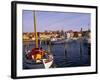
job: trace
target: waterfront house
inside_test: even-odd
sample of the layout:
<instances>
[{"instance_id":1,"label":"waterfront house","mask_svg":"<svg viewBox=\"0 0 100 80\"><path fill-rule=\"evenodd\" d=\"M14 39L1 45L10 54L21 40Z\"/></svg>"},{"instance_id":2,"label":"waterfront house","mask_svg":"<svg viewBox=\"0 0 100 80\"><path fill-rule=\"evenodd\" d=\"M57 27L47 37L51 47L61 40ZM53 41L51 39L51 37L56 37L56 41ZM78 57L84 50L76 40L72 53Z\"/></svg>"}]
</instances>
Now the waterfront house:
<instances>
[{"instance_id":1,"label":"waterfront house","mask_svg":"<svg viewBox=\"0 0 100 80\"><path fill-rule=\"evenodd\" d=\"M67 37L68 39L72 39L74 35L74 32L72 30L68 30L70 31L67 31Z\"/></svg>"}]
</instances>

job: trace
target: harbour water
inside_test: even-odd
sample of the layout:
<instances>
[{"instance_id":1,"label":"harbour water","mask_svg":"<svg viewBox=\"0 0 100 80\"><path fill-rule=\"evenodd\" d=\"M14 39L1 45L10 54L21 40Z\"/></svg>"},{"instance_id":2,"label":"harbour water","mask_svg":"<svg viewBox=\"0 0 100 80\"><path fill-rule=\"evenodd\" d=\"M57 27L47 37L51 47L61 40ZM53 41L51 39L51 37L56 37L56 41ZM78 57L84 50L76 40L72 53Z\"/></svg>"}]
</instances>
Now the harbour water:
<instances>
[{"instance_id":1,"label":"harbour water","mask_svg":"<svg viewBox=\"0 0 100 80\"><path fill-rule=\"evenodd\" d=\"M53 53L54 59L54 65L56 68L71 67L75 67L86 66L90 66L91 64L91 59L90 61L91 57L90 48L90 44L83 40L79 41L81 40L71 40L67 41L67 40L63 43L58 43L52 44L50 45L51 51L52 55ZM30 50L35 47L35 44L32 42L24 42L23 45L23 69L38 69L36 68L40 69L39 68L41 69L42 67L38 65L38 67L34 66L38 64L35 63L31 60L27 60L25 56L26 52L25 54L26 49ZM45 45L42 41L41 45L43 49L48 50L48 45Z\"/></svg>"}]
</instances>

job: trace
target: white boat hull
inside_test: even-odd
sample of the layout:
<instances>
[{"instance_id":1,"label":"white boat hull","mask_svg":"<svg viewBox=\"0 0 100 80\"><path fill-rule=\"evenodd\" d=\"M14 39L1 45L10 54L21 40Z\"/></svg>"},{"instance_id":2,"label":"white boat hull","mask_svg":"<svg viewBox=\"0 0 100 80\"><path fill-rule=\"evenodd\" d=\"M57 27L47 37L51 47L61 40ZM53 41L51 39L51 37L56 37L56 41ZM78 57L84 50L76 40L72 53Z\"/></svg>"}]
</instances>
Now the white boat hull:
<instances>
[{"instance_id":1,"label":"white boat hull","mask_svg":"<svg viewBox=\"0 0 100 80\"><path fill-rule=\"evenodd\" d=\"M46 69L50 68L53 63L53 60L46 62L46 59L43 59L43 63L45 68Z\"/></svg>"}]
</instances>

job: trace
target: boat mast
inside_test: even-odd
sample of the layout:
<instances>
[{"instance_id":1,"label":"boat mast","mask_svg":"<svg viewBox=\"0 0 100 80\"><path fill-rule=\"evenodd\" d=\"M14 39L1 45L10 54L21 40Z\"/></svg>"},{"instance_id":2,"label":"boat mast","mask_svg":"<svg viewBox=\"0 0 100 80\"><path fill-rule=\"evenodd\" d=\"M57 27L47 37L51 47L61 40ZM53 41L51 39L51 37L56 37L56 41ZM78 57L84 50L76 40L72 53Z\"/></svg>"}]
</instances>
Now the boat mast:
<instances>
[{"instance_id":1,"label":"boat mast","mask_svg":"<svg viewBox=\"0 0 100 80\"><path fill-rule=\"evenodd\" d=\"M38 48L38 37L36 29L36 20L35 11L33 11L34 17L34 26L35 38L35 47Z\"/></svg>"}]
</instances>

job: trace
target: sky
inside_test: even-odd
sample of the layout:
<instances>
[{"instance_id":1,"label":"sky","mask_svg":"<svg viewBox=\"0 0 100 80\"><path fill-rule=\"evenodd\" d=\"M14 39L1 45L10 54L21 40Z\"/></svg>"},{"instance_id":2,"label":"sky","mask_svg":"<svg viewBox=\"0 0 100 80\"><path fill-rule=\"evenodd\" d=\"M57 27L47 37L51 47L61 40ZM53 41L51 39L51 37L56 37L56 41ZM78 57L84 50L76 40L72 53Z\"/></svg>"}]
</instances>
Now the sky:
<instances>
[{"instance_id":1,"label":"sky","mask_svg":"<svg viewBox=\"0 0 100 80\"><path fill-rule=\"evenodd\" d=\"M89 13L83 13L67 12L55 12L47 11L49 12L45 11L35 11L36 18L36 22L37 32L44 32L45 30L50 31L50 30L53 31L60 30L69 31L67 30L80 31L82 27L83 30L87 30L90 29L91 23L90 24L91 18L91 14ZM22 16L23 32L34 32L34 12L30 10L23 10Z\"/></svg>"}]
</instances>

